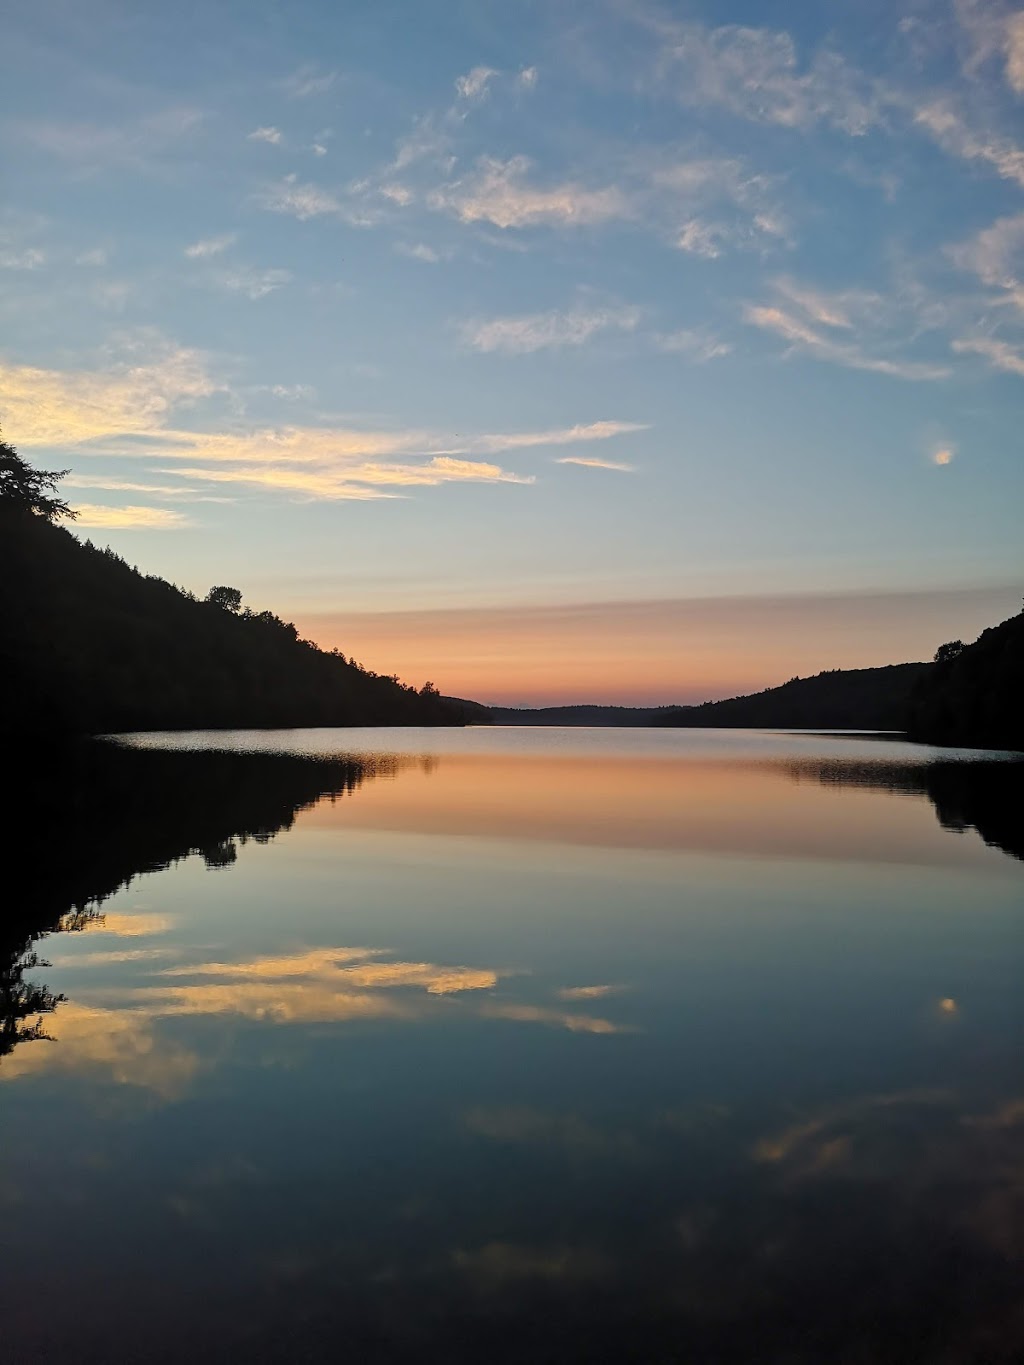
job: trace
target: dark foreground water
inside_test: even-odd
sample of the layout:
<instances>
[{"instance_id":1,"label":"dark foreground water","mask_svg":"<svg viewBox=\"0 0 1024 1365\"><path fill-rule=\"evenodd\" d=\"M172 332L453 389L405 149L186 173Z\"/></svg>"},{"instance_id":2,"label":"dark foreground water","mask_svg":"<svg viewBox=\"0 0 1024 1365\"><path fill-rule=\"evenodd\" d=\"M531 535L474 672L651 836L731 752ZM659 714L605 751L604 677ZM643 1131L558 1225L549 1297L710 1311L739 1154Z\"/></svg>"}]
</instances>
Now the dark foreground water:
<instances>
[{"instance_id":1,"label":"dark foreground water","mask_svg":"<svg viewBox=\"0 0 1024 1365\"><path fill-rule=\"evenodd\" d=\"M301 1361L901 1363L1021 1362L1024 1352L1024 780L1018 764L868 740L705 732L472 730L139 737L137 750L98 748L24 782L5 869L12 894L0 950L0 1357L5 1361Z\"/></svg>"}]
</instances>

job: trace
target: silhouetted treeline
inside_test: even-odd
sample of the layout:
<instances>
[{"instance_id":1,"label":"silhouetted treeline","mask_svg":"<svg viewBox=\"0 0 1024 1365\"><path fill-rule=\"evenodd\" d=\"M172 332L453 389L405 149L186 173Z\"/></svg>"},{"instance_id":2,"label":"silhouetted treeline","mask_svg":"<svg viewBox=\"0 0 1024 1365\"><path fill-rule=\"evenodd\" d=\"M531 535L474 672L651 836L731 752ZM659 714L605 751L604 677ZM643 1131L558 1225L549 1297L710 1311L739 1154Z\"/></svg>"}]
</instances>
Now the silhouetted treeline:
<instances>
[{"instance_id":1,"label":"silhouetted treeline","mask_svg":"<svg viewBox=\"0 0 1024 1365\"><path fill-rule=\"evenodd\" d=\"M5 785L10 801L5 831L9 856L6 870L8 894L0 919L0 1057L19 1042L46 1035L40 1019L61 1001L36 979L42 969L34 945L47 932L82 929L97 917L104 900L140 874L164 868L189 854L200 853L212 869L233 863L238 845L252 839L263 843L292 825L297 812L324 797L350 792L380 767L352 759L318 759L285 755L131 749L109 742L83 741L25 756L5 769Z\"/></svg>"},{"instance_id":2,"label":"silhouetted treeline","mask_svg":"<svg viewBox=\"0 0 1024 1365\"><path fill-rule=\"evenodd\" d=\"M180 728L462 724L463 712L428 687L420 691L367 671L339 653L328 653L299 638L295 627L269 612L236 611L218 599L203 602L158 577L142 575L111 551L82 542L44 517L0 500L0 727L8 736L26 727L81 733Z\"/></svg>"},{"instance_id":3,"label":"silhouetted treeline","mask_svg":"<svg viewBox=\"0 0 1024 1365\"><path fill-rule=\"evenodd\" d=\"M531 709L532 708L486 707L486 719L495 725L512 726L607 727L638 727L659 725L682 708L674 707L643 708L635 707L590 705L585 704Z\"/></svg>"},{"instance_id":4,"label":"silhouetted treeline","mask_svg":"<svg viewBox=\"0 0 1024 1365\"><path fill-rule=\"evenodd\" d=\"M908 722L910 693L916 682L933 666L921 663L907 663L872 669L827 671L808 678L794 678L782 685L754 694L672 710L657 723L670 726L709 727L877 730L904 731Z\"/></svg>"},{"instance_id":5,"label":"silhouetted treeline","mask_svg":"<svg viewBox=\"0 0 1024 1365\"><path fill-rule=\"evenodd\" d=\"M933 666L913 689L907 728L913 738L937 744L1024 749L1024 614L1020 614L984 631L975 643L962 647L958 641L941 648Z\"/></svg>"}]
</instances>

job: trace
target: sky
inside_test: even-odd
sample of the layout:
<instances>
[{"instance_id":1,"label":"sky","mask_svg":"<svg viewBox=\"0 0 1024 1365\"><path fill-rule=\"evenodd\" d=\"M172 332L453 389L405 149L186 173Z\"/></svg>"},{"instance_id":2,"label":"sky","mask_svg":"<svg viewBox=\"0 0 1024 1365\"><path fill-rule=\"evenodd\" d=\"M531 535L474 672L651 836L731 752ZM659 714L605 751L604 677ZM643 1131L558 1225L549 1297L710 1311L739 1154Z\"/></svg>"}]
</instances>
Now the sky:
<instances>
[{"instance_id":1,"label":"sky","mask_svg":"<svg viewBox=\"0 0 1024 1365\"><path fill-rule=\"evenodd\" d=\"M798 674L916 659L1018 611L1024 586L1024 12L998 0L806 0L690 4L632 0L207 0L174 4L16 0L5 14L5 110L0 127L0 416L4 437L35 465L70 469L63 493L81 513L75 532L200 595L222 582L375 670L497 704L688 702L766 687Z\"/></svg>"}]
</instances>

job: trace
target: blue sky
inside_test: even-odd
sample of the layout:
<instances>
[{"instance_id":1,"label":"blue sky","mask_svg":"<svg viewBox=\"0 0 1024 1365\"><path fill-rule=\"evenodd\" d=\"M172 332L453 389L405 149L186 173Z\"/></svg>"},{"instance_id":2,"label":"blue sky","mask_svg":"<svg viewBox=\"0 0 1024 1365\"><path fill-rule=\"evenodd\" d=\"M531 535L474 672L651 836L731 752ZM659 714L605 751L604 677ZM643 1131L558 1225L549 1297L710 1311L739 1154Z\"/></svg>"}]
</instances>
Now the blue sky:
<instances>
[{"instance_id":1,"label":"blue sky","mask_svg":"<svg viewBox=\"0 0 1024 1365\"><path fill-rule=\"evenodd\" d=\"M778 636L765 637L772 608L785 614L789 654L808 669L927 656L940 636L969 635L1020 606L1024 365L1024 13L997 2L647 5L636 0L535 3L41 4L16 6L5 25L4 207L0 216L0 416L6 437L34 462L72 468L66 493L81 510L80 532L196 592L223 581L379 669L498 699L684 700L779 680ZM630 683L611 636L642 619L646 636ZM705 612L684 605L720 601L732 634L716 668ZM821 639L819 598L852 612L841 642ZM554 608L570 648L557 675L545 671ZM687 671L694 641L706 660Z\"/></svg>"}]
</instances>

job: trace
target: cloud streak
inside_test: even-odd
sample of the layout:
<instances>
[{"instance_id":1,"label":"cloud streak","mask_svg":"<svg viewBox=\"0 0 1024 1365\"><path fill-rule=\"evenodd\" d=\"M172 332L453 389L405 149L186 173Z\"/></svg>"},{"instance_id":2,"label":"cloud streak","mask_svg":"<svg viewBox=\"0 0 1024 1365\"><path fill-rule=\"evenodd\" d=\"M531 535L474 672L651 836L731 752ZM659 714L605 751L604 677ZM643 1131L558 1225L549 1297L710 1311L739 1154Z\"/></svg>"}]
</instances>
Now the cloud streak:
<instances>
[{"instance_id":1,"label":"cloud streak","mask_svg":"<svg viewBox=\"0 0 1024 1365\"><path fill-rule=\"evenodd\" d=\"M589 226L632 216L632 210L622 191L615 185L592 188L575 181L562 181L547 186L530 182L531 160L518 154L506 160L492 157L481 157L470 175L434 191L427 200L432 208L451 214L464 223L487 223L502 229L518 229L541 226Z\"/></svg>"},{"instance_id":2,"label":"cloud streak","mask_svg":"<svg viewBox=\"0 0 1024 1365\"><path fill-rule=\"evenodd\" d=\"M844 367L912 381L935 381L949 376L948 366L888 354L899 341L891 335L888 315L880 296L864 291L846 291L829 294L784 278L773 283L780 300L769 304L747 304L743 310L743 320L749 325L778 336L789 345L789 354L802 353L823 361ZM869 350L861 339L863 335L871 343Z\"/></svg>"},{"instance_id":3,"label":"cloud streak","mask_svg":"<svg viewBox=\"0 0 1024 1365\"><path fill-rule=\"evenodd\" d=\"M591 456L567 456L556 459L556 463L566 465L574 465L588 468L620 472L635 472L635 467L631 464L623 462L615 462Z\"/></svg>"},{"instance_id":4,"label":"cloud streak","mask_svg":"<svg viewBox=\"0 0 1024 1365\"><path fill-rule=\"evenodd\" d=\"M627 307L561 312L554 310L542 313L496 318L484 321L471 321L462 325L461 333L464 343L473 349L485 353L503 352L511 354L528 354L539 350L583 345L598 333L610 330L633 331L640 319L640 309Z\"/></svg>"},{"instance_id":5,"label":"cloud streak","mask_svg":"<svg viewBox=\"0 0 1024 1365\"><path fill-rule=\"evenodd\" d=\"M78 504L75 508L78 515L76 525L85 529L125 530L129 529L168 530L183 529L191 524L185 514L168 509L134 505L122 506L108 506L92 504Z\"/></svg>"},{"instance_id":6,"label":"cloud streak","mask_svg":"<svg viewBox=\"0 0 1024 1365\"><path fill-rule=\"evenodd\" d=\"M1008 373L1024 376L1024 352L997 338L979 336L979 337L955 339L952 343L952 349L959 354L976 354L986 359L993 368Z\"/></svg>"}]
</instances>

